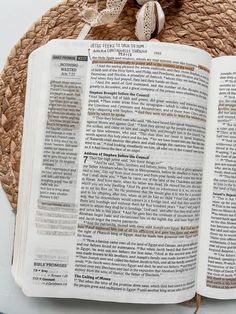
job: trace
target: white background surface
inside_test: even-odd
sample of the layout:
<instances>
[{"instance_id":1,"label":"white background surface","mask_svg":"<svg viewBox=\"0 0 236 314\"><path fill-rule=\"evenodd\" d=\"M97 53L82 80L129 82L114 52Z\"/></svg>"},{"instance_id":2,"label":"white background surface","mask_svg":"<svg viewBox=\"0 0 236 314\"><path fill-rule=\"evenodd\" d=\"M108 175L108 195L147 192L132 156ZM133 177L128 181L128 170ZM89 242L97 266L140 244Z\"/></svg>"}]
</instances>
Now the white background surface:
<instances>
[{"instance_id":1,"label":"white background surface","mask_svg":"<svg viewBox=\"0 0 236 314\"><path fill-rule=\"evenodd\" d=\"M140 305L122 304L76 300L50 299L46 299L28 298L24 296L19 288L15 284L10 272L11 257L14 228L14 216L11 212L10 206L1 188L0 189L0 312L7 314L41 314L42 312L46 314L61 314L68 313L92 314L109 313L138 314L142 313L149 314L153 313L158 314L190 314L194 312L193 306L179 305ZM0 0L0 71L2 68L9 51L34 22L49 8L60 2L57 0ZM200 309L199 314L236 314L236 301L205 300Z\"/></svg>"}]
</instances>

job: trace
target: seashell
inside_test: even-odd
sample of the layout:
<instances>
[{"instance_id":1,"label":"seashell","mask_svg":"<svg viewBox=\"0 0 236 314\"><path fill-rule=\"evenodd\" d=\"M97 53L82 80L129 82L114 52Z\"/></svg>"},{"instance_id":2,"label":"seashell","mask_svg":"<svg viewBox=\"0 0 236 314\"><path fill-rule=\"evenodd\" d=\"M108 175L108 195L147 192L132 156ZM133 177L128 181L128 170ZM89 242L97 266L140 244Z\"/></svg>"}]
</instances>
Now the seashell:
<instances>
[{"instance_id":1,"label":"seashell","mask_svg":"<svg viewBox=\"0 0 236 314\"><path fill-rule=\"evenodd\" d=\"M165 16L163 11L160 5L157 1L148 1L141 7L137 14L137 21L136 25L135 34L139 40L144 41L150 40L152 34L155 30L156 31L158 35L164 27L165 20Z\"/></svg>"}]
</instances>

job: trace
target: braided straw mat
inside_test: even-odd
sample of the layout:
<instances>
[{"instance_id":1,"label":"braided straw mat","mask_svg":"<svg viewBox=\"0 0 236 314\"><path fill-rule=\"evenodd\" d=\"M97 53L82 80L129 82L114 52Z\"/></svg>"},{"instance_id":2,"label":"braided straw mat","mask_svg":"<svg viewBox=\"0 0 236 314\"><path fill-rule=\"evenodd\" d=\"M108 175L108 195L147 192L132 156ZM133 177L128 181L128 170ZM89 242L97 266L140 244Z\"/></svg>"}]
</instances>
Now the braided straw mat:
<instances>
[{"instance_id":1,"label":"braided straw mat","mask_svg":"<svg viewBox=\"0 0 236 314\"><path fill-rule=\"evenodd\" d=\"M16 45L12 50L9 56L0 78L0 180L14 210L16 210L17 202L21 144L23 123L24 100L25 94L26 76L27 62L29 54L35 49L55 38L77 38L84 23L79 12L83 1L81 0L67 0L50 10L37 22L32 27ZM183 6L179 9L175 8L174 4L174 0L163 0L160 1L166 15L166 23L165 30L157 37L161 41L193 45L205 49L214 56L233 54L236 52L236 43L235 39L236 31L236 0L185 0ZM138 7L135 0L129 0L118 20L113 25L102 26L92 29L86 39L129 40L135 40L134 30L135 26L135 18ZM105 7L105 0L99 0L99 6ZM90 4L96 0L89 0Z\"/></svg>"}]
</instances>

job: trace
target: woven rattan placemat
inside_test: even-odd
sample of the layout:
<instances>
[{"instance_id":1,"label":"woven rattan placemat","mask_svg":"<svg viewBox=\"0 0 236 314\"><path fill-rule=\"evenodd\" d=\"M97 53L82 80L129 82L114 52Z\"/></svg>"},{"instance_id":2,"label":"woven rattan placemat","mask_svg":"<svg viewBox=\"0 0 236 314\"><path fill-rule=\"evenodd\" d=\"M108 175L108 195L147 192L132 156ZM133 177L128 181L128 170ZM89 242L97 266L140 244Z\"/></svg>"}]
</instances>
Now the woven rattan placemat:
<instances>
[{"instance_id":1,"label":"woven rattan placemat","mask_svg":"<svg viewBox=\"0 0 236 314\"><path fill-rule=\"evenodd\" d=\"M35 49L52 39L59 38L77 38L84 23L81 17L80 10L83 0L66 0L43 15L41 19L36 23L32 27L16 45L11 52L5 66L0 78L0 180L14 209L16 209L18 190L18 185L23 119L27 62L29 54ZM213 56L235 54L236 50L236 43L235 39L236 31L236 0L185 0L183 6L179 9L175 8L174 4L174 0L162 0L161 3L166 15L166 19L165 30L157 37L161 41L193 45L204 49L211 53ZM102 26L92 29L86 39L92 39L135 40L135 18L138 7L135 0L129 0L118 20L113 25ZM99 0L99 5L104 5L105 0Z\"/></svg>"}]
</instances>

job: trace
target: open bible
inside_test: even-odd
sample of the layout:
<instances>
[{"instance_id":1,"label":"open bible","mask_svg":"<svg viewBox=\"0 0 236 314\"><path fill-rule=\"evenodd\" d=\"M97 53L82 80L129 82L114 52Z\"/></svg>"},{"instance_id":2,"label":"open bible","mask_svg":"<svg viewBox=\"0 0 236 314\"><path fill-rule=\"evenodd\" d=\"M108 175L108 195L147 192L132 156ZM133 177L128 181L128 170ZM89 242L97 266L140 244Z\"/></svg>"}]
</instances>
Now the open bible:
<instances>
[{"instance_id":1,"label":"open bible","mask_svg":"<svg viewBox=\"0 0 236 314\"><path fill-rule=\"evenodd\" d=\"M208 297L229 299L236 298L236 81L236 57L223 57L213 58L205 51L188 46L150 42L83 41L76 40L54 40L32 53L29 59L17 218L12 272L15 279L27 296L77 298L107 301L139 303L176 303L190 299L197 293Z\"/></svg>"}]
</instances>

